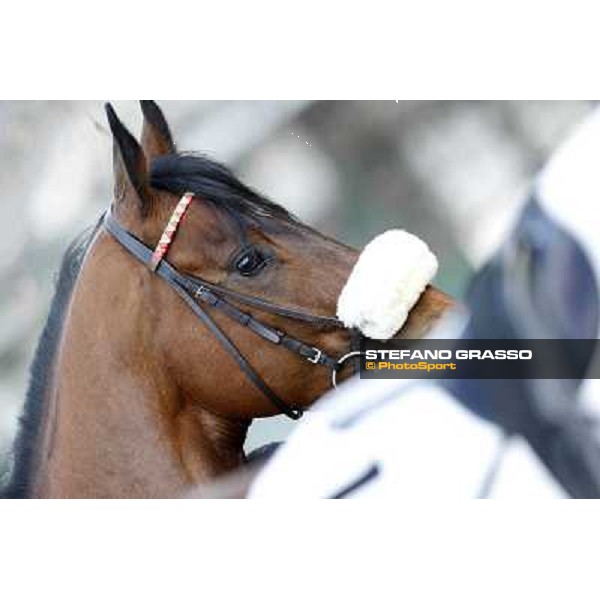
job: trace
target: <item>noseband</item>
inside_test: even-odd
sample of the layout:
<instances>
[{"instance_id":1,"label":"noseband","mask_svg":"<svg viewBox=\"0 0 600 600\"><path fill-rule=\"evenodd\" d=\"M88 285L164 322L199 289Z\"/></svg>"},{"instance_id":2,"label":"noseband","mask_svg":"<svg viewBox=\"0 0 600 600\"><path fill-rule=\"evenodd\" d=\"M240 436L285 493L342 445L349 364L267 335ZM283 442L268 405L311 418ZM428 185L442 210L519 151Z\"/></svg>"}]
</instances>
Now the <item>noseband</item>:
<instances>
[{"instance_id":1,"label":"noseband","mask_svg":"<svg viewBox=\"0 0 600 600\"><path fill-rule=\"evenodd\" d=\"M228 299L273 314L319 326L344 327L343 323L335 317L315 315L295 309L277 305L256 297L250 296L228 289L194 276L182 274L164 258L180 223L194 196L187 192L178 203L155 249L151 249L119 224L109 208L104 218L104 227L123 247L165 281L182 299L213 334L222 346L237 363L240 369L263 394L284 414L294 420L302 416L303 410L289 405L275 393L255 370L232 341L219 327L201 303L223 312L230 318L272 344L283 346L313 364L325 366L332 370L332 382L335 387L337 374L349 357L348 353L337 359L330 356L322 349L307 344L288 335L284 332L267 325L230 303ZM353 344L355 350L360 338L355 334Z\"/></svg>"}]
</instances>

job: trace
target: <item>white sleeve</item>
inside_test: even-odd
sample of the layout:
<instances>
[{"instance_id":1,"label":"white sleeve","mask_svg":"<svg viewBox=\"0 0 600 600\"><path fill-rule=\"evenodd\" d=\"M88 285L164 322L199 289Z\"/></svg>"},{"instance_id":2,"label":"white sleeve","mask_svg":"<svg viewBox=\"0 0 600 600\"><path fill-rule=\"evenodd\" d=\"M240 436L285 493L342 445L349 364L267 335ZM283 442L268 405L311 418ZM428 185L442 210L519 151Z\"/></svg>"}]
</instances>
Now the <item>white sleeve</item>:
<instances>
[{"instance_id":1,"label":"white sleeve","mask_svg":"<svg viewBox=\"0 0 600 600\"><path fill-rule=\"evenodd\" d=\"M436 385L428 382L354 380L343 386L340 391L328 395L293 433L282 449L276 454L253 484L250 494L251 498L329 498L333 497L458 499L477 497L496 459L503 437L498 428L477 418ZM514 442L508 447L504 461L499 466L491 496L504 497L508 495L562 497L562 493L524 442Z\"/></svg>"}]
</instances>

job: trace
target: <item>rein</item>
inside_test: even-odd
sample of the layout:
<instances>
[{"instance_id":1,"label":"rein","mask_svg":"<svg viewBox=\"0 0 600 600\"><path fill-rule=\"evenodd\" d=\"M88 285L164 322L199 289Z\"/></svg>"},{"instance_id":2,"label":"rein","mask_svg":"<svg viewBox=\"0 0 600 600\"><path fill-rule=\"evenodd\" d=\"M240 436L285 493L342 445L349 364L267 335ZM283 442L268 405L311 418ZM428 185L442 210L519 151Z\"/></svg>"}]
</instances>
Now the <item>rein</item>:
<instances>
[{"instance_id":1,"label":"rein","mask_svg":"<svg viewBox=\"0 0 600 600\"><path fill-rule=\"evenodd\" d=\"M303 409L292 407L270 388L232 341L221 329L200 303L220 310L237 323L249 329L266 341L287 348L312 364L325 366L332 370L332 382L335 388L337 374L344 362L357 353L352 352L336 359L330 356L322 349L312 346L262 322L228 302L228 298L248 306L257 308L266 312L316 325L344 328L343 322L334 317L315 315L293 308L277 305L261 299L228 289L194 276L182 274L165 258L178 227L194 196L187 192L179 201L155 249L151 249L119 224L109 208L104 217L104 227L123 247L165 281L181 298L212 333L222 346L237 363L240 369L261 392L284 414L295 421L303 415ZM354 347L360 340L357 333L354 338Z\"/></svg>"}]
</instances>

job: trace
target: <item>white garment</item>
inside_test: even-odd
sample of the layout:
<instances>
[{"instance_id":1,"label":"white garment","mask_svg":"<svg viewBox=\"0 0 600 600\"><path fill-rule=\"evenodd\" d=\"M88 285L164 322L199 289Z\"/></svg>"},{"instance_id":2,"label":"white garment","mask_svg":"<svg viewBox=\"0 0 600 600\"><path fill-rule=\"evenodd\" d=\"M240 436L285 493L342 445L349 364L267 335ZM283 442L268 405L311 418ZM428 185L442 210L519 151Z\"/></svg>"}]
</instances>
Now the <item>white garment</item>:
<instances>
[{"instance_id":1,"label":"white garment","mask_svg":"<svg viewBox=\"0 0 600 600\"><path fill-rule=\"evenodd\" d=\"M451 499L478 497L502 446L502 435L499 428L474 416L434 383L390 380L377 381L354 378L327 396L310 412L254 482L250 492L251 498L326 498L334 496L371 471L375 464L379 473L347 496L358 498L408 498ZM525 443L518 440L511 443L504 453L490 489L489 497L564 497L563 493Z\"/></svg>"}]
</instances>

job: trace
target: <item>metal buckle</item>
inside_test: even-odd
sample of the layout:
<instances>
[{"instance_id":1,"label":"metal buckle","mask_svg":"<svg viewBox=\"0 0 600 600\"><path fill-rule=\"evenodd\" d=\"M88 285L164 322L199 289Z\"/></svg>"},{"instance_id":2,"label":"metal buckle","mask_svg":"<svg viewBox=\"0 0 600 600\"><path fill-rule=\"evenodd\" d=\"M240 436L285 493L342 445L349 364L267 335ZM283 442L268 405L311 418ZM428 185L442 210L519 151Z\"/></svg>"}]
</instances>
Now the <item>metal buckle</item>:
<instances>
[{"instance_id":1,"label":"metal buckle","mask_svg":"<svg viewBox=\"0 0 600 600\"><path fill-rule=\"evenodd\" d=\"M207 288L206 287L202 285L198 285L197 288L194 293L194 297L199 298L207 291Z\"/></svg>"},{"instance_id":2,"label":"metal buckle","mask_svg":"<svg viewBox=\"0 0 600 600\"><path fill-rule=\"evenodd\" d=\"M362 355L364 353L360 351L351 351L343 356L337 361L336 366L332 371L332 384L333 388L338 388L337 379L337 375L343 366L345 362L351 358Z\"/></svg>"},{"instance_id":3,"label":"metal buckle","mask_svg":"<svg viewBox=\"0 0 600 600\"><path fill-rule=\"evenodd\" d=\"M317 364L321 358L323 354L321 350L315 347L312 347L312 350L314 350L316 354L311 358L312 357L307 357L308 361L314 364Z\"/></svg>"}]
</instances>

